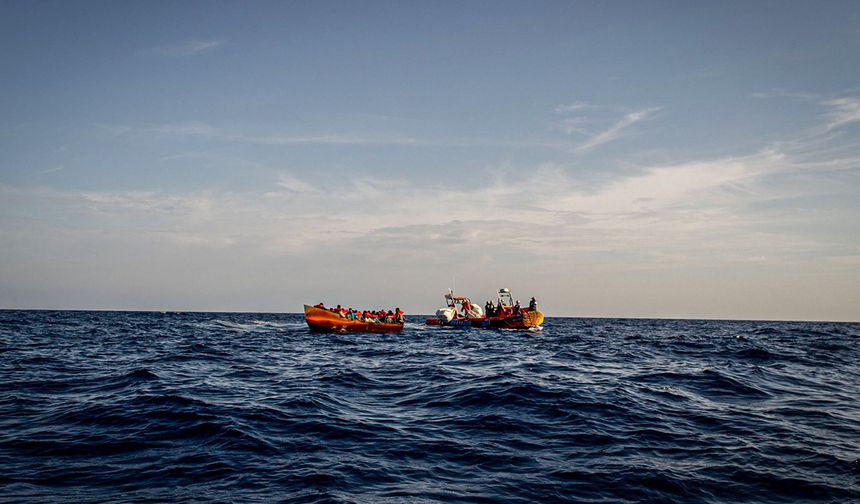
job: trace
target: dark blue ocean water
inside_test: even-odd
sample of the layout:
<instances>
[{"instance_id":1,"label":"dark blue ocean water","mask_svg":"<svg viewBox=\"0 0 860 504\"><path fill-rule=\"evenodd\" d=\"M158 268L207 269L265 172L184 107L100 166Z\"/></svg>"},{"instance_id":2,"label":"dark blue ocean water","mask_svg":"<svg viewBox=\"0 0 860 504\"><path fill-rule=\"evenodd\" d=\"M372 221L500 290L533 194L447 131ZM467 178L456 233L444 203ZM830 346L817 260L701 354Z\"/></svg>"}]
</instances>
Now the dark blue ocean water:
<instances>
[{"instance_id":1,"label":"dark blue ocean water","mask_svg":"<svg viewBox=\"0 0 860 504\"><path fill-rule=\"evenodd\" d=\"M0 311L0 499L7 501L70 502L218 501L269 502L860 502L860 324L549 318L542 333L428 329L415 316L401 335L311 335L299 315L259 314Z\"/></svg>"}]
</instances>

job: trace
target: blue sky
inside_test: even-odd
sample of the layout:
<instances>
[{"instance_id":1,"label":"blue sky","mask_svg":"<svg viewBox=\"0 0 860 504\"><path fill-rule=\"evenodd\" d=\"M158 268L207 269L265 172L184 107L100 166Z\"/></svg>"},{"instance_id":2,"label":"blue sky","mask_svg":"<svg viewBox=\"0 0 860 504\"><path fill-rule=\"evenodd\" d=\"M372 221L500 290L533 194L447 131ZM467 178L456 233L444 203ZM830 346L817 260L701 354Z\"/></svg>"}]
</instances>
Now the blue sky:
<instances>
[{"instance_id":1,"label":"blue sky","mask_svg":"<svg viewBox=\"0 0 860 504\"><path fill-rule=\"evenodd\" d=\"M482 301L503 285L522 298L535 294L549 315L859 320L860 304L860 9L856 2L719 2L439 2L229 2L4 2L0 7L0 296L2 307L298 311L303 301L404 306L410 312L432 312L455 277L459 291Z\"/></svg>"}]
</instances>

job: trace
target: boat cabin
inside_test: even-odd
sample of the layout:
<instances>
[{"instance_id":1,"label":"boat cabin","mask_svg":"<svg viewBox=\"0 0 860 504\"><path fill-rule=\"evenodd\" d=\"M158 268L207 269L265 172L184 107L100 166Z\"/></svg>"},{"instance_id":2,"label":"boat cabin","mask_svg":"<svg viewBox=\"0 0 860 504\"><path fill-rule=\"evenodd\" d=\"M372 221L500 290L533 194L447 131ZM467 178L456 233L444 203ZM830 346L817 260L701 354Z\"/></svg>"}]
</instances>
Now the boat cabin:
<instances>
[{"instance_id":1,"label":"boat cabin","mask_svg":"<svg viewBox=\"0 0 860 504\"><path fill-rule=\"evenodd\" d=\"M498 298L498 305L506 307L513 307L514 303L510 290L506 288L499 289L497 296Z\"/></svg>"}]
</instances>

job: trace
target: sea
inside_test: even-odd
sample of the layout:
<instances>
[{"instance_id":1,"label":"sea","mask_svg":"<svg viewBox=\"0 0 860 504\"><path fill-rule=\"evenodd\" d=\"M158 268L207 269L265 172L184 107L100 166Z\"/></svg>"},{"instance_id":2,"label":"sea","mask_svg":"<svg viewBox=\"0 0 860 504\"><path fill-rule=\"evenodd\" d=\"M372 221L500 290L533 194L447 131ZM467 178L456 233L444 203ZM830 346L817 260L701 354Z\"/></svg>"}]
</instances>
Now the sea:
<instances>
[{"instance_id":1,"label":"sea","mask_svg":"<svg viewBox=\"0 0 860 504\"><path fill-rule=\"evenodd\" d=\"M0 310L0 502L261 502L354 503L587 503L860 502L860 323L547 318L542 332L430 328L421 316L409 316L402 334L311 334L299 314L22 311Z\"/></svg>"}]
</instances>

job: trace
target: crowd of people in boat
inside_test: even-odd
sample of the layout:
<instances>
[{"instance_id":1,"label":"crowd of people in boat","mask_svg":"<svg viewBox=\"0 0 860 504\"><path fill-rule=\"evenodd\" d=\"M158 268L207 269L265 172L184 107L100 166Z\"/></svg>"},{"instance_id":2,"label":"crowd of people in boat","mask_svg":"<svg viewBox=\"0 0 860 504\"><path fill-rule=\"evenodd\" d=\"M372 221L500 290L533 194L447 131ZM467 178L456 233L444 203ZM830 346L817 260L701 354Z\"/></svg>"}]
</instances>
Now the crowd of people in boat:
<instances>
[{"instance_id":1,"label":"crowd of people in boat","mask_svg":"<svg viewBox=\"0 0 860 504\"><path fill-rule=\"evenodd\" d=\"M390 310L358 310L351 308L345 308L338 304L336 307L332 307L326 308L323 303L318 303L315 308L327 310L340 316L345 319L352 320L375 323L381 323L400 324L404 323L404 311L397 307L394 311Z\"/></svg>"},{"instance_id":2,"label":"crowd of people in boat","mask_svg":"<svg viewBox=\"0 0 860 504\"><path fill-rule=\"evenodd\" d=\"M503 305L500 300L497 307L492 301L487 301L484 308L485 316L488 317L508 317L518 315L522 310L518 299L513 306ZM537 308L536 298L532 297L529 303L528 311L535 311Z\"/></svg>"}]
</instances>

